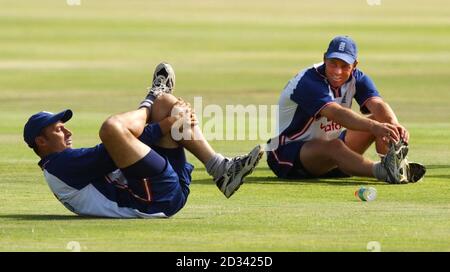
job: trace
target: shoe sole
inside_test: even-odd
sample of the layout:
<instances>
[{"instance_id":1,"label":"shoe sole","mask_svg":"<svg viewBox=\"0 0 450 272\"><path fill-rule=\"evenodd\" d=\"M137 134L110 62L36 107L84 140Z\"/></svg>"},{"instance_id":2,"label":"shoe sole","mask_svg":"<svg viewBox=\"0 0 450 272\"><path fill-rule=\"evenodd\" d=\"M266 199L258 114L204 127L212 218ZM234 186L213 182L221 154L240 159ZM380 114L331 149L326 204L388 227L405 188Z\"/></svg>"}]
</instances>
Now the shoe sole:
<instances>
[{"instance_id":1,"label":"shoe sole","mask_svg":"<svg viewBox=\"0 0 450 272\"><path fill-rule=\"evenodd\" d=\"M239 182L236 187L230 195L224 195L228 198L230 198L240 187L243 183L244 182L244 178L252 173L256 167L262 157L264 153L263 148L259 145L253 149L248 155L252 157L251 158L247 164L243 168L240 172L244 172L240 178L236 178L233 182L232 184Z\"/></svg>"},{"instance_id":2,"label":"shoe sole","mask_svg":"<svg viewBox=\"0 0 450 272\"><path fill-rule=\"evenodd\" d=\"M409 170L410 176L409 181L410 183L414 183L420 181L424 176L426 172L426 167L418 163L414 163L412 162L410 163L409 164Z\"/></svg>"}]
</instances>

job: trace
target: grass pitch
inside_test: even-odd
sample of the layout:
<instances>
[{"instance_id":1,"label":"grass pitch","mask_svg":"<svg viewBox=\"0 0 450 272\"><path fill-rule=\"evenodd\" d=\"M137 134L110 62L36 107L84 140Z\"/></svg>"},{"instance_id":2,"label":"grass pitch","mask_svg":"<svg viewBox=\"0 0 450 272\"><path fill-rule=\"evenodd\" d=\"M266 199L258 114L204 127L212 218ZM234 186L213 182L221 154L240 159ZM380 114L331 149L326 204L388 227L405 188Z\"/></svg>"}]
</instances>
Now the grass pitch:
<instances>
[{"instance_id":1,"label":"grass pitch","mask_svg":"<svg viewBox=\"0 0 450 272\"><path fill-rule=\"evenodd\" d=\"M365 1L317 1L305 3L301 1L111 1L81 0L81 6L70 6L63 0L32 1L0 0L0 251L66 251L69 241L78 241L81 251L367 251L371 241L378 242L382 251L450 251L450 61L450 8L446 1L381 1L381 5L371 6ZM232 105L243 104L274 105L284 85L296 72L320 60L330 39L339 34L350 34L359 44L360 68L372 77L385 98L411 133L410 159L427 164L428 171L423 183L396 186L361 178L287 181L275 179L263 159L257 170L231 199L225 199L211 181L198 161L190 156L195 166L190 198L185 208L169 220L120 220L80 218L71 214L52 195L37 165L37 158L22 140L23 125L31 114L41 110L59 111L65 108L72 108L76 115L69 123L76 147L91 146L99 142L97 131L102 121L111 113L133 109L144 95L155 65L162 60L172 63L177 73L176 93L190 101L201 95L204 104ZM259 141L215 141L211 144L225 155L245 153ZM361 185L375 186L378 191L378 199L367 204L356 200L352 193ZM366 155L376 160L372 148Z\"/></svg>"}]
</instances>

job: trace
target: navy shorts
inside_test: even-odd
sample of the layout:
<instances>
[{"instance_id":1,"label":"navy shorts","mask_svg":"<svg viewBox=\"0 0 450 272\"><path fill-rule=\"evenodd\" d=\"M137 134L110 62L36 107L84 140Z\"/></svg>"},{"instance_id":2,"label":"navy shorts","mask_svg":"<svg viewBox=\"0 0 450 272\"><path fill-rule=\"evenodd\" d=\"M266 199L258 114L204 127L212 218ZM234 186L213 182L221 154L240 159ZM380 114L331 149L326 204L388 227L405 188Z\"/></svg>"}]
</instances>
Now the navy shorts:
<instances>
[{"instance_id":1,"label":"navy shorts","mask_svg":"<svg viewBox=\"0 0 450 272\"><path fill-rule=\"evenodd\" d=\"M187 162L183 148L168 149L154 146L146 156L136 163L122 171L127 179L130 192L134 197L137 205L133 205L140 211L148 214L163 213L167 216L171 216L178 212L185 205L190 191L189 186L191 182L191 174L194 168L193 165ZM156 175L150 170L154 161L150 158L155 155L150 153L155 152L166 161L165 166L162 172Z\"/></svg>"},{"instance_id":2,"label":"navy shorts","mask_svg":"<svg viewBox=\"0 0 450 272\"><path fill-rule=\"evenodd\" d=\"M280 146L276 149L272 151L267 151L267 162L269 166L276 176L280 178L289 179L300 179L323 178L336 178L349 177L349 175L343 173L340 169L336 168L321 176L316 176L308 172L304 167L301 162L299 158L300 151L302 147L306 142L302 141L297 141L295 142L291 142ZM338 136L343 142L345 138L346 129Z\"/></svg>"}]
</instances>

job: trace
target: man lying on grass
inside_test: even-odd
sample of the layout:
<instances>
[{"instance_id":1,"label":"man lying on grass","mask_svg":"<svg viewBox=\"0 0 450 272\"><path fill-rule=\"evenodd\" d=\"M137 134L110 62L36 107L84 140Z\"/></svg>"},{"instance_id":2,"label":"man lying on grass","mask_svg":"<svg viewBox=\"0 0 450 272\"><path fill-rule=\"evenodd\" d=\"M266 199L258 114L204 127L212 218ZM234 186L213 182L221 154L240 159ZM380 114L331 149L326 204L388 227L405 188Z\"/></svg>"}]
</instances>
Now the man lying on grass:
<instances>
[{"instance_id":1,"label":"man lying on grass","mask_svg":"<svg viewBox=\"0 0 450 272\"><path fill-rule=\"evenodd\" d=\"M252 172L263 154L261 147L257 146L248 154L228 159L213 150L201 133L195 115L188 104L170 94L175 86L175 75L171 65L162 62L156 68L153 78L153 83L146 97L137 110L114 115L106 120L101 127L99 133L102 143L92 148L72 149L72 132L64 125L72 116L72 110L66 110L56 114L40 112L30 117L24 128L24 140L41 159L39 164L51 189L60 202L73 212L80 215L120 218L136 218L169 217L178 212L185 204L190 191L189 188L193 166L186 161L184 147L193 154L204 164L206 169L224 195L228 198L239 188L244 178ZM172 126L182 123L183 135L190 136L177 141L174 140Z\"/></svg>"}]
</instances>

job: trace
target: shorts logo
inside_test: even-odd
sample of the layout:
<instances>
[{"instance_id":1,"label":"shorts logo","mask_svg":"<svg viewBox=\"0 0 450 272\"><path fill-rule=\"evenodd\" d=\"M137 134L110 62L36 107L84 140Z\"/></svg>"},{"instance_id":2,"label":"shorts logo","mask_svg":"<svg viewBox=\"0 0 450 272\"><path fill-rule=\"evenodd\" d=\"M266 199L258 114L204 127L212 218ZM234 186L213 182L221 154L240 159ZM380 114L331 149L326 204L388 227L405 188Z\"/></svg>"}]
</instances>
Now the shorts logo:
<instances>
[{"instance_id":1,"label":"shorts logo","mask_svg":"<svg viewBox=\"0 0 450 272\"><path fill-rule=\"evenodd\" d=\"M341 42L339 45L338 51L339 50L340 51L344 51L346 44L345 42Z\"/></svg>"}]
</instances>

